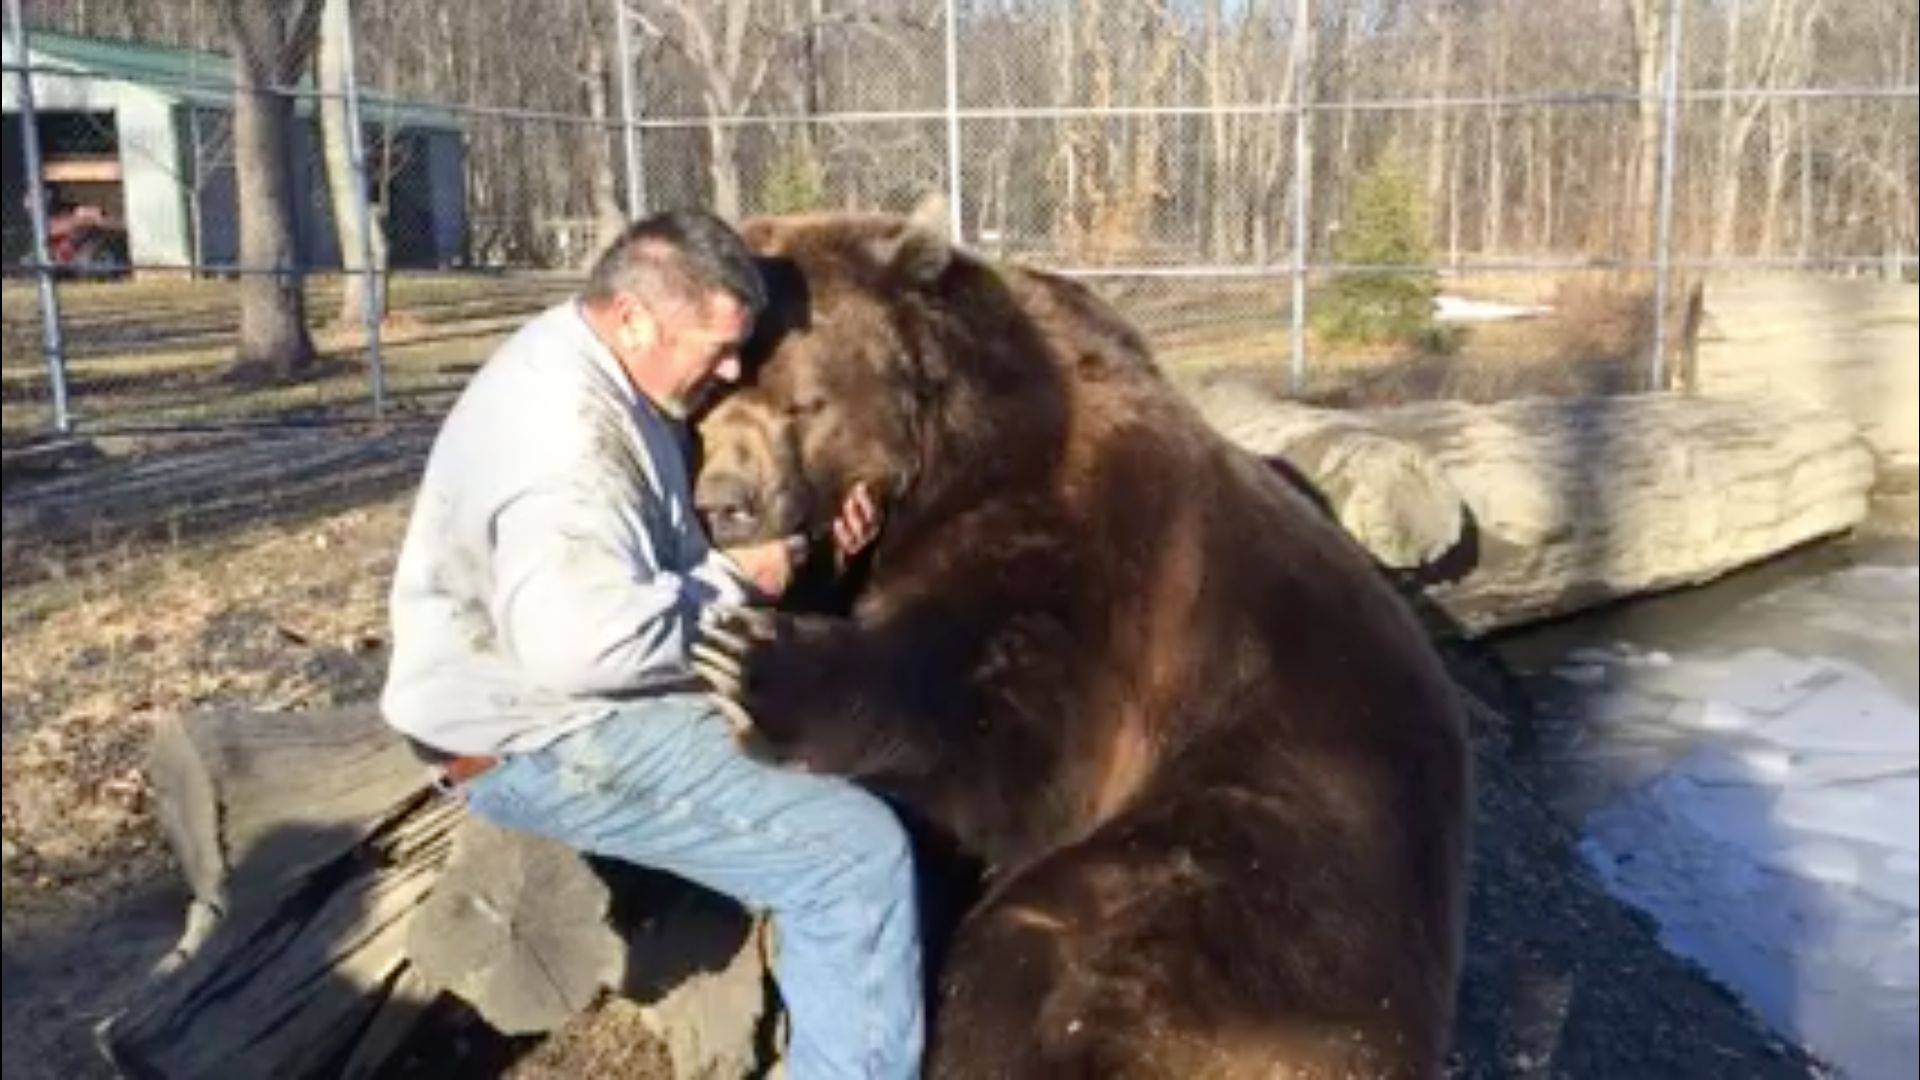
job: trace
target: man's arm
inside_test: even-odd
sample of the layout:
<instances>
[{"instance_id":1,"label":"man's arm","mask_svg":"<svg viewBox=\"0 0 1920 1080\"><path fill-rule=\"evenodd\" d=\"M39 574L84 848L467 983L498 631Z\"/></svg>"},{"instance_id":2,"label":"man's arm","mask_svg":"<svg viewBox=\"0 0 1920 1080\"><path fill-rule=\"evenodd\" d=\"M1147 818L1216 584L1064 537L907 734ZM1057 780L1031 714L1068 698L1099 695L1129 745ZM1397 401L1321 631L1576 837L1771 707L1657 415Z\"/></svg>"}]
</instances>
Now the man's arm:
<instances>
[{"instance_id":1,"label":"man's arm","mask_svg":"<svg viewBox=\"0 0 1920 1080\"><path fill-rule=\"evenodd\" d=\"M743 606L752 601L757 587L752 582L743 568L723 550L709 547L701 561L688 575L708 589L709 602L716 605Z\"/></svg>"}]
</instances>

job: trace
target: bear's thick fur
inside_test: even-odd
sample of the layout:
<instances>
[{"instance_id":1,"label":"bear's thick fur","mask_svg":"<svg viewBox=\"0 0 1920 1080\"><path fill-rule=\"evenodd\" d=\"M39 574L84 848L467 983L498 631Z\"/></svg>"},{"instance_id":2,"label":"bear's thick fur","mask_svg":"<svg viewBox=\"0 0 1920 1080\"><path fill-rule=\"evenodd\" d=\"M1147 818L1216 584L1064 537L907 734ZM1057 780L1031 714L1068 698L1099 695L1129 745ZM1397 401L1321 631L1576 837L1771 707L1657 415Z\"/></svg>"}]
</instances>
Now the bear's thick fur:
<instances>
[{"instance_id":1,"label":"bear's thick fur","mask_svg":"<svg viewBox=\"0 0 1920 1080\"><path fill-rule=\"evenodd\" d=\"M826 216L751 221L742 229L774 288L745 383L702 418L698 502L721 543L821 527L856 480L883 494L886 525L872 552L845 576L849 618L757 617L730 624L750 638L740 692L775 754L810 768L855 776L989 868L985 893L958 929L940 977L927 1072L935 1077L1435 1076L1447 1047L1460 952L1470 791L1465 723L1452 683L1409 610L1356 546L1269 466L1220 439L1160 376L1141 337L1090 291L1053 275L988 264L905 217Z\"/></svg>"}]
</instances>

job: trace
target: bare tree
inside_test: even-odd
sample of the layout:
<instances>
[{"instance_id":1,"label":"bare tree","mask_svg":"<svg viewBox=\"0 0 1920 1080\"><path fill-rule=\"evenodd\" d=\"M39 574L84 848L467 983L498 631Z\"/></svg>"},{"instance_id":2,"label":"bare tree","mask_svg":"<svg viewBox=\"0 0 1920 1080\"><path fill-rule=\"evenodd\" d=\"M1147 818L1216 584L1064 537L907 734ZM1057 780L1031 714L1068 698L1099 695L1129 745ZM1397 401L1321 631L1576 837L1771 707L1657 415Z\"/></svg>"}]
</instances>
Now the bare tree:
<instances>
[{"instance_id":1,"label":"bare tree","mask_svg":"<svg viewBox=\"0 0 1920 1080\"><path fill-rule=\"evenodd\" d=\"M239 285L240 323L234 370L238 375L266 371L285 376L311 366L315 352L306 327L302 269L298 250L292 165L289 148L294 103L284 91L305 67L314 45L320 0L226 0L224 11L234 79L233 136L242 272Z\"/></svg>"},{"instance_id":2,"label":"bare tree","mask_svg":"<svg viewBox=\"0 0 1920 1080\"><path fill-rule=\"evenodd\" d=\"M1661 90L1667 28L1666 19L1667 0L1625 0L1635 73L1636 123L1629 174L1628 232L1633 258L1647 258L1653 249L1662 129Z\"/></svg>"},{"instance_id":3,"label":"bare tree","mask_svg":"<svg viewBox=\"0 0 1920 1080\"><path fill-rule=\"evenodd\" d=\"M750 0L661 0L632 12L648 31L673 45L689 63L710 120L706 127L713 209L724 217L737 217L742 209L741 164L739 158L739 131L734 122L746 114L758 98L772 64L786 44L785 26L755 20L756 10L764 11L776 5L756 5Z\"/></svg>"},{"instance_id":4,"label":"bare tree","mask_svg":"<svg viewBox=\"0 0 1920 1080\"><path fill-rule=\"evenodd\" d=\"M1208 117L1212 167L1209 174L1207 233L1209 253L1216 260L1225 260L1231 254L1232 178L1233 133L1231 119L1223 108L1232 103L1236 85L1230 79L1224 39L1226 29L1221 0L1207 0L1205 8L1205 78L1209 103L1215 110Z\"/></svg>"},{"instance_id":5,"label":"bare tree","mask_svg":"<svg viewBox=\"0 0 1920 1080\"><path fill-rule=\"evenodd\" d=\"M579 130L584 152L583 163L590 178L591 202L596 234L595 249L603 247L618 234L630 213L620 203L612 153L608 87L613 75L602 33L596 20L588 18L584 35L585 67L582 75L587 101L587 114L591 122Z\"/></svg>"},{"instance_id":6,"label":"bare tree","mask_svg":"<svg viewBox=\"0 0 1920 1080\"><path fill-rule=\"evenodd\" d=\"M323 0L315 62L323 154L333 222L345 278L338 318L344 323L362 319L367 309L367 289L374 290L375 311L383 318L387 309L384 282L387 265L387 244L384 232L375 221L362 219L359 199L371 197L367 192L354 190L366 182L352 163L348 113L345 96L350 65L347 51L353 45L350 0ZM366 273L366 256L370 252L373 274Z\"/></svg>"},{"instance_id":7,"label":"bare tree","mask_svg":"<svg viewBox=\"0 0 1920 1080\"><path fill-rule=\"evenodd\" d=\"M1797 9L1806 8L1805 0L1767 0L1758 44L1748 41L1744 16L1747 0L1728 0L1721 79L1726 90L1774 86L1784 56L1800 21ZM1710 250L1716 257L1733 253L1744 177L1744 163L1755 127L1767 105L1767 98L1756 96L1742 99L1730 94L1722 98L1717 125L1720 137L1716 167L1717 177Z\"/></svg>"}]
</instances>

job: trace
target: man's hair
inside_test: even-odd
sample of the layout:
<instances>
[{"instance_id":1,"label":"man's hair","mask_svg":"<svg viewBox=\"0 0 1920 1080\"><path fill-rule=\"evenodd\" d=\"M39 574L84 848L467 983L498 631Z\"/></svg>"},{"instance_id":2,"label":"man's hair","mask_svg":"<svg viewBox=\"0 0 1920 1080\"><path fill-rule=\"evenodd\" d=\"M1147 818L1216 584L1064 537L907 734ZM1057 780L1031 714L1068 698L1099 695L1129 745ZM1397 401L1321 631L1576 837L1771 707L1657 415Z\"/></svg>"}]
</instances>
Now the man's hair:
<instances>
[{"instance_id":1,"label":"man's hair","mask_svg":"<svg viewBox=\"0 0 1920 1080\"><path fill-rule=\"evenodd\" d=\"M592 268L583 294L590 303L606 303L620 293L630 292L645 298L698 304L716 290L732 295L754 317L766 307L766 289L749 250L734 229L715 215L691 208L663 211L632 223L600 254Z\"/></svg>"}]
</instances>

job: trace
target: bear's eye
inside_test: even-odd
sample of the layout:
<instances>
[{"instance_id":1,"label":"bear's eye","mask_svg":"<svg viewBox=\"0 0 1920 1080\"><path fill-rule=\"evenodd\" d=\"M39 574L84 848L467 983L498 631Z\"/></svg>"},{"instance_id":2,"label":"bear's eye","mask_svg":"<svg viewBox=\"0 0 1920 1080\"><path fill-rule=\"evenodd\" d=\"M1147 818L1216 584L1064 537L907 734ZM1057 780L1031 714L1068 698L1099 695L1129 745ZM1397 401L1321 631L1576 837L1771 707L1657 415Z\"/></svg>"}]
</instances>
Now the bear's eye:
<instances>
[{"instance_id":1,"label":"bear's eye","mask_svg":"<svg viewBox=\"0 0 1920 1080\"><path fill-rule=\"evenodd\" d=\"M801 419L817 415L827 406L825 396L811 395L797 398L786 407L785 412L789 418Z\"/></svg>"}]
</instances>

